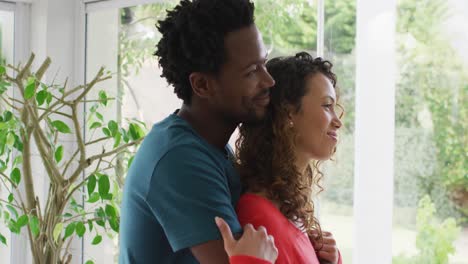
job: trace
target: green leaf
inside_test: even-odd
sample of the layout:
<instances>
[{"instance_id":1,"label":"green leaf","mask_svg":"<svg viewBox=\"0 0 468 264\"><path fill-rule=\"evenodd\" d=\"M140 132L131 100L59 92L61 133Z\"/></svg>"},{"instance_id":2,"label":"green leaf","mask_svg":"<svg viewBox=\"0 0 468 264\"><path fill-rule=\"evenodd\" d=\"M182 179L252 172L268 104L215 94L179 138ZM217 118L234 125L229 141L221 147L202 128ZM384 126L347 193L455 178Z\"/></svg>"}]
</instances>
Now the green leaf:
<instances>
[{"instance_id":1,"label":"green leaf","mask_svg":"<svg viewBox=\"0 0 468 264\"><path fill-rule=\"evenodd\" d=\"M128 134L126 130L122 128L120 128L120 131L123 139L125 143L128 143L129 142L129 138Z\"/></svg>"},{"instance_id":2,"label":"green leaf","mask_svg":"<svg viewBox=\"0 0 468 264\"><path fill-rule=\"evenodd\" d=\"M108 194L110 189L110 183L109 179L107 175L102 175L99 177L98 184L98 190L101 197L102 197Z\"/></svg>"},{"instance_id":3,"label":"green leaf","mask_svg":"<svg viewBox=\"0 0 468 264\"><path fill-rule=\"evenodd\" d=\"M85 264L93 264L95 263L91 260L88 260L88 262L87 260Z\"/></svg>"},{"instance_id":4,"label":"green leaf","mask_svg":"<svg viewBox=\"0 0 468 264\"><path fill-rule=\"evenodd\" d=\"M113 194L111 193L107 193L109 194L103 195L102 194L101 199L106 200L112 200L113 196Z\"/></svg>"},{"instance_id":5,"label":"green leaf","mask_svg":"<svg viewBox=\"0 0 468 264\"><path fill-rule=\"evenodd\" d=\"M114 136L114 143L113 148L115 148L119 146L121 141L121 134L117 132Z\"/></svg>"},{"instance_id":6,"label":"green leaf","mask_svg":"<svg viewBox=\"0 0 468 264\"><path fill-rule=\"evenodd\" d=\"M5 211L3 213L3 218L5 223L9 221L11 217L9 212Z\"/></svg>"},{"instance_id":7,"label":"green leaf","mask_svg":"<svg viewBox=\"0 0 468 264\"><path fill-rule=\"evenodd\" d=\"M118 131L118 124L113 120L112 120L108 122L108 127L111 133L111 136L114 136Z\"/></svg>"},{"instance_id":8,"label":"green leaf","mask_svg":"<svg viewBox=\"0 0 468 264\"><path fill-rule=\"evenodd\" d=\"M10 147L14 147L13 146L15 142L15 140L14 133L10 132L7 135L6 141L6 145Z\"/></svg>"},{"instance_id":9,"label":"green leaf","mask_svg":"<svg viewBox=\"0 0 468 264\"><path fill-rule=\"evenodd\" d=\"M15 142L14 147L21 152L23 151L23 144L19 137L16 134L15 136Z\"/></svg>"},{"instance_id":10,"label":"green leaf","mask_svg":"<svg viewBox=\"0 0 468 264\"><path fill-rule=\"evenodd\" d=\"M69 127L64 122L59 120L56 120L51 123L53 127L55 127L59 132L64 133L71 133L71 131Z\"/></svg>"},{"instance_id":11,"label":"green leaf","mask_svg":"<svg viewBox=\"0 0 468 264\"><path fill-rule=\"evenodd\" d=\"M98 235L96 235L92 242L92 245L96 245L100 243L102 240L102 236Z\"/></svg>"},{"instance_id":12,"label":"green leaf","mask_svg":"<svg viewBox=\"0 0 468 264\"><path fill-rule=\"evenodd\" d=\"M18 218L17 222L17 226L20 228L26 225L27 223L28 225L28 221L29 219L27 215L22 215L22 216Z\"/></svg>"},{"instance_id":13,"label":"green leaf","mask_svg":"<svg viewBox=\"0 0 468 264\"><path fill-rule=\"evenodd\" d=\"M11 180L17 185L20 183L21 179L21 173L19 169L18 168L14 168L10 175Z\"/></svg>"},{"instance_id":14,"label":"green leaf","mask_svg":"<svg viewBox=\"0 0 468 264\"><path fill-rule=\"evenodd\" d=\"M6 73L6 68L2 65L0 65L0 75L2 75Z\"/></svg>"},{"instance_id":15,"label":"green leaf","mask_svg":"<svg viewBox=\"0 0 468 264\"><path fill-rule=\"evenodd\" d=\"M76 224L77 223L73 222L69 224L65 229L65 234L63 238L64 241L65 239L73 234L75 230Z\"/></svg>"},{"instance_id":16,"label":"green leaf","mask_svg":"<svg viewBox=\"0 0 468 264\"><path fill-rule=\"evenodd\" d=\"M7 203L6 207L11 214L12 215L14 215L14 218L18 218L18 214L15 208L12 206L8 204Z\"/></svg>"},{"instance_id":17,"label":"green leaf","mask_svg":"<svg viewBox=\"0 0 468 264\"><path fill-rule=\"evenodd\" d=\"M97 218L99 218L99 220L94 221L100 226L105 227L105 222L103 221L107 218L106 217L104 210L102 208L98 208L95 212L96 219Z\"/></svg>"},{"instance_id":18,"label":"green leaf","mask_svg":"<svg viewBox=\"0 0 468 264\"><path fill-rule=\"evenodd\" d=\"M63 229L63 223L58 223L54 228L53 233L53 235L54 241L58 242L57 241Z\"/></svg>"},{"instance_id":19,"label":"green leaf","mask_svg":"<svg viewBox=\"0 0 468 264\"><path fill-rule=\"evenodd\" d=\"M110 226L114 231L118 233L119 231L119 222L117 218L112 218L108 220Z\"/></svg>"},{"instance_id":20,"label":"green leaf","mask_svg":"<svg viewBox=\"0 0 468 264\"><path fill-rule=\"evenodd\" d=\"M116 209L111 205L107 204L105 208L105 212L108 217L115 218L117 217Z\"/></svg>"},{"instance_id":21,"label":"green leaf","mask_svg":"<svg viewBox=\"0 0 468 264\"><path fill-rule=\"evenodd\" d=\"M56 162L58 163L62 160L63 154L63 146L61 145L56 149L55 154L55 156L54 154Z\"/></svg>"},{"instance_id":22,"label":"green leaf","mask_svg":"<svg viewBox=\"0 0 468 264\"><path fill-rule=\"evenodd\" d=\"M53 98L51 93L49 92L48 91L46 101L46 102L48 106L51 102Z\"/></svg>"},{"instance_id":23,"label":"green leaf","mask_svg":"<svg viewBox=\"0 0 468 264\"><path fill-rule=\"evenodd\" d=\"M13 116L12 112L8 111L5 111L4 114L4 120L2 121L7 122L11 120Z\"/></svg>"},{"instance_id":24,"label":"green leaf","mask_svg":"<svg viewBox=\"0 0 468 264\"><path fill-rule=\"evenodd\" d=\"M127 168L131 168L130 167L135 157L134 154L128 161Z\"/></svg>"},{"instance_id":25,"label":"green leaf","mask_svg":"<svg viewBox=\"0 0 468 264\"><path fill-rule=\"evenodd\" d=\"M87 186L88 195L92 195L90 194L93 193L95 189L97 180L96 181L96 177L95 175L91 175L88 179Z\"/></svg>"},{"instance_id":26,"label":"green leaf","mask_svg":"<svg viewBox=\"0 0 468 264\"><path fill-rule=\"evenodd\" d=\"M145 136L145 133L141 127L135 123L131 123L129 126L129 130L130 138L133 140L137 140Z\"/></svg>"},{"instance_id":27,"label":"green leaf","mask_svg":"<svg viewBox=\"0 0 468 264\"><path fill-rule=\"evenodd\" d=\"M46 90L43 90L39 91L36 95L36 100L39 106L41 106L45 101L48 96L48 92Z\"/></svg>"},{"instance_id":28,"label":"green leaf","mask_svg":"<svg viewBox=\"0 0 468 264\"><path fill-rule=\"evenodd\" d=\"M28 81L28 83L25 88L24 94L24 98L27 100L33 97L35 93L35 80L34 78L30 78Z\"/></svg>"},{"instance_id":29,"label":"green leaf","mask_svg":"<svg viewBox=\"0 0 468 264\"><path fill-rule=\"evenodd\" d=\"M105 127L101 129L103 130L102 131L104 134L105 135L109 137L111 137L111 133L109 129Z\"/></svg>"},{"instance_id":30,"label":"green leaf","mask_svg":"<svg viewBox=\"0 0 468 264\"><path fill-rule=\"evenodd\" d=\"M94 203L98 201L100 197L99 193L95 192L91 194L87 202L90 203Z\"/></svg>"},{"instance_id":31,"label":"green leaf","mask_svg":"<svg viewBox=\"0 0 468 264\"><path fill-rule=\"evenodd\" d=\"M12 193L10 193L8 197L8 202L11 203L14 199L14 197Z\"/></svg>"},{"instance_id":32,"label":"green leaf","mask_svg":"<svg viewBox=\"0 0 468 264\"><path fill-rule=\"evenodd\" d=\"M88 221L88 227L89 231L92 231L93 229L93 222L92 221Z\"/></svg>"},{"instance_id":33,"label":"green leaf","mask_svg":"<svg viewBox=\"0 0 468 264\"><path fill-rule=\"evenodd\" d=\"M98 112L95 113L97 118L100 120L102 121L100 122L104 122L104 118L103 118L102 114L101 114Z\"/></svg>"},{"instance_id":34,"label":"green leaf","mask_svg":"<svg viewBox=\"0 0 468 264\"><path fill-rule=\"evenodd\" d=\"M77 222L76 225L75 230L76 228L76 232L79 237L83 237L84 233L85 233L86 229L83 223L81 222Z\"/></svg>"},{"instance_id":35,"label":"green leaf","mask_svg":"<svg viewBox=\"0 0 468 264\"><path fill-rule=\"evenodd\" d=\"M93 129L101 127L103 125L99 122L94 122L90 127L90 129Z\"/></svg>"},{"instance_id":36,"label":"green leaf","mask_svg":"<svg viewBox=\"0 0 468 264\"><path fill-rule=\"evenodd\" d=\"M0 242L7 246L8 246L7 243L6 239L0 232Z\"/></svg>"},{"instance_id":37,"label":"green leaf","mask_svg":"<svg viewBox=\"0 0 468 264\"><path fill-rule=\"evenodd\" d=\"M34 237L37 237L40 231L39 222L38 218L34 216L31 216L29 219L29 225L31 229L31 231Z\"/></svg>"},{"instance_id":38,"label":"green leaf","mask_svg":"<svg viewBox=\"0 0 468 264\"><path fill-rule=\"evenodd\" d=\"M132 124L129 125L129 134L131 139L133 140L138 139L138 134L137 130L136 125L132 123Z\"/></svg>"},{"instance_id":39,"label":"green leaf","mask_svg":"<svg viewBox=\"0 0 468 264\"><path fill-rule=\"evenodd\" d=\"M99 95L100 103L104 105L105 106L107 106L108 99L107 95L105 91L101 90L99 93Z\"/></svg>"},{"instance_id":40,"label":"green leaf","mask_svg":"<svg viewBox=\"0 0 468 264\"><path fill-rule=\"evenodd\" d=\"M23 162L23 158L21 154L18 154L15 158L13 162L13 167L17 167L16 166L21 164Z\"/></svg>"},{"instance_id":41,"label":"green leaf","mask_svg":"<svg viewBox=\"0 0 468 264\"><path fill-rule=\"evenodd\" d=\"M12 219L11 218L8 224L8 227L12 233L18 234L20 233L20 229L17 224L17 222Z\"/></svg>"}]
</instances>

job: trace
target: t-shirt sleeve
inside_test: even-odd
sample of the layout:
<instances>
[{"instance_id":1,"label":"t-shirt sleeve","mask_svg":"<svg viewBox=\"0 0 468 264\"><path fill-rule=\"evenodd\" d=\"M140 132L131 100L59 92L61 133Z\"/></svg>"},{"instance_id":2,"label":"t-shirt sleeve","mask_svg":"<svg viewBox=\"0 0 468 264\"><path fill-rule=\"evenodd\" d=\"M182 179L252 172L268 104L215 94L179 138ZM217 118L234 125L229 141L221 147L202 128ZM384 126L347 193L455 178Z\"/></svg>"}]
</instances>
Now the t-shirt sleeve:
<instances>
[{"instance_id":1,"label":"t-shirt sleeve","mask_svg":"<svg viewBox=\"0 0 468 264\"><path fill-rule=\"evenodd\" d=\"M194 146L180 146L170 150L157 164L154 171L147 195L147 201L153 212L160 223L174 252L184 248L188 248L208 241L222 239L214 220L215 216L222 217L229 225L233 233L241 232L241 228L237 219L231 200L231 194L227 178L222 167L202 149L198 149Z\"/></svg>"}]
</instances>

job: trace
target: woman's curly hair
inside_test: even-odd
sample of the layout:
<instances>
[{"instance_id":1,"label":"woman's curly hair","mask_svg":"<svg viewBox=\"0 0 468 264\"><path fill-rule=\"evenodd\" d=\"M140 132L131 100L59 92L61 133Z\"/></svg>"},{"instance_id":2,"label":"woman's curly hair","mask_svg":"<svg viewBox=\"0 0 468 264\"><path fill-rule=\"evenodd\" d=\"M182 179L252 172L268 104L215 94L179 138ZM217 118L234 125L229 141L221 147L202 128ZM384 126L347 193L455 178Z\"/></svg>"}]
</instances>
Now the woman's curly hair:
<instances>
[{"instance_id":1,"label":"woman's curly hair","mask_svg":"<svg viewBox=\"0 0 468 264\"><path fill-rule=\"evenodd\" d=\"M290 125L290 113L297 113L302 111L301 100L308 92L306 86L307 79L320 72L330 79L334 87L336 87L336 76L331 70L333 64L319 57L315 58L305 52L301 52L294 56L274 58L269 61L266 66L268 71L276 82L271 91L271 101L265 119L259 123L251 124L242 124L239 129L240 135L236 142L237 152L237 163L244 188L251 192L260 192L265 194L267 198L278 203L280 211L289 219L299 224L308 233L315 229L321 234L320 224L314 216L314 204L312 200L312 191L316 189L319 193L323 188L318 184L323 175L318 168L318 162L314 162L313 166L308 166L305 175L299 171L295 164L296 158L294 153L297 134Z\"/></svg>"},{"instance_id":2,"label":"woman's curly hair","mask_svg":"<svg viewBox=\"0 0 468 264\"><path fill-rule=\"evenodd\" d=\"M254 21L254 4L247 0L182 0L174 9L167 12L167 16L164 20L158 21L157 27L162 35L154 55L159 58L159 65L163 68L161 77L165 77L168 83L172 85L177 96L187 104L191 103L192 90L189 79L189 75L194 72L201 72L217 74L226 59L225 55L224 38L230 32L252 25Z\"/></svg>"}]
</instances>

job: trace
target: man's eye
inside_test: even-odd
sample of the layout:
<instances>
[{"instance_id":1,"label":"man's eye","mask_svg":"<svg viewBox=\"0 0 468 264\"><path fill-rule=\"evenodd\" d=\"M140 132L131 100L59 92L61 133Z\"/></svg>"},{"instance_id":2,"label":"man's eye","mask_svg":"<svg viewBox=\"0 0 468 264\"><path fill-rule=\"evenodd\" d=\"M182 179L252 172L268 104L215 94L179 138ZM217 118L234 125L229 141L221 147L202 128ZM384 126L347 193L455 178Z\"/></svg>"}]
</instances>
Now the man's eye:
<instances>
[{"instance_id":1,"label":"man's eye","mask_svg":"<svg viewBox=\"0 0 468 264\"><path fill-rule=\"evenodd\" d=\"M249 71L246 75L249 76L253 75L254 73L258 71L258 67L255 67L255 68Z\"/></svg>"}]
</instances>

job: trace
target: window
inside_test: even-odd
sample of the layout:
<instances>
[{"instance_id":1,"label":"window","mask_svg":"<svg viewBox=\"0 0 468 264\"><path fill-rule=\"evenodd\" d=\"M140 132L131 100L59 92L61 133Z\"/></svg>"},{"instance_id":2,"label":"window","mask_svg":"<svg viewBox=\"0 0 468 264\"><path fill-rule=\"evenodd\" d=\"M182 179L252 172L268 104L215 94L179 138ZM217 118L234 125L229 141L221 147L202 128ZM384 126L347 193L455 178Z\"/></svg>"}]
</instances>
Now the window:
<instances>
[{"instance_id":1,"label":"window","mask_svg":"<svg viewBox=\"0 0 468 264\"><path fill-rule=\"evenodd\" d=\"M355 50L356 18L356 1L352 0L325 1L324 32L324 58L331 61L334 65L333 70L338 78L339 103L344 108L343 121L343 126L340 130L340 137L336 154L332 161L325 163L324 171L325 175L323 186L325 191L321 194L320 205L320 217L326 229L332 230L339 247L344 263L352 263L353 233L352 235L354 219L353 215L354 153L354 125L355 75L355 67L356 63Z\"/></svg>"},{"instance_id":2,"label":"window","mask_svg":"<svg viewBox=\"0 0 468 264\"><path fill-rule=\"evenodd\" d=\"M467 207L468 187L466 149L466 132L461 132L467 130L468 56L465 49L468 45L467 20L468 4L462 1L443 1L433 0L425 1L403 0L398 3L397 37L398 81L396 91L395 155L395 185L393 231L393 255L394 263L448 263L443 260L448 257L448 262L454 264L465 263L468 258L466 247L468 240L466 224L468 220Z\"/></svg>"},{"instance_id":3,"label":"window","mask_svg":"<svg viewBox=\"0 0 468 264\"><path fill-rule=\"evenodd\" d=\"M15 16L14 12L15 4L7 4L0 1L0 63L4 65L10 64L14 64L14 38ZM12 242L9 230L3 223L0 226L0 235L6 238L8 242L7 246L1 243L0 244L0 256L2 256L2 261L5 260L8 264L10 260L11 242ZM2 179L0 183L0 201L7 201L8 192L7 189L10 189L10 185ZM4 204L0 202L0 218L1 222L3 222L8 211ZM0 107L4 107L1 104Z\"/></svg>"}]
</instances>

